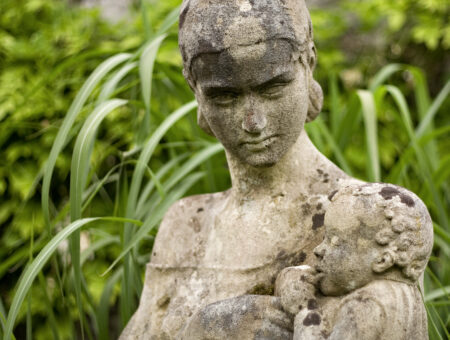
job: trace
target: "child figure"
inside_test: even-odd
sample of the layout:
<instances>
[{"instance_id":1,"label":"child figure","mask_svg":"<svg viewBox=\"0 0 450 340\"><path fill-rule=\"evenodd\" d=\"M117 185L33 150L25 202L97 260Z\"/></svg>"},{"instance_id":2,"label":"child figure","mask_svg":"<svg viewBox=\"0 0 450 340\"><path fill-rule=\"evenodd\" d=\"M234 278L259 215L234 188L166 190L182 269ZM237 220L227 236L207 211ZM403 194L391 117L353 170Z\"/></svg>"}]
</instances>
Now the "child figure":
<instances>
[{"instance_id":1,"label":"child figure","mask_svg":"<svg viewBox=\"0 0 450 340\"><path fill-rule=\"evenodd\" d=\"M281 296L282 304L287 311L296 315L294 325L294 340L314 340L318 339L339 340L369 340L373 339L400 340L419 340L428 339L426 314L419 285L420 280L429 258L433 243L433 232L431 220L423 203L409 192L399 187L377 183L368 185L350 186L343 189L332 198L325 215L325 237L322 243L313 250L318 259L315 270L307 266L285 268L279 276L276 283L276 295Z\"/></svg>"}]
</instances>

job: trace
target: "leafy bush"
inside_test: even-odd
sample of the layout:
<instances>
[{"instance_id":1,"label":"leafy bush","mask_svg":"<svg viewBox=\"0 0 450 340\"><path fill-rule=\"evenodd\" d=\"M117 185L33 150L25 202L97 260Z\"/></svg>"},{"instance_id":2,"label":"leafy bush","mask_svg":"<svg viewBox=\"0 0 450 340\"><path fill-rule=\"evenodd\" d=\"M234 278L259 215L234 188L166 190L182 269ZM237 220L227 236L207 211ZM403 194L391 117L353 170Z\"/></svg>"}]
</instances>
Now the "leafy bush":
<instances>
[{"instance_id":1,"label":"leafy bush","mask_svg":"<svg viewBox=\"0 0 450 340\"><path fill-rule=\"evenodd\" d=\"M57 0L15 1L1 3L0 64L5 71L0 77L0 110L2 157L9 162L0 164L0 186L7 203L1 206L2 228L0 273L1 285L0 315L4 316L1 334L13 331L17 338L80 338L83 331L88 338L107 339L116 337L135 309L142 288L144 267L149 257L159 221L170 204L183 195L224 190L230 183L221 146L197 127L193 97L181 74L181 59L178 53L176 23L178 1L174 0L142 5L141 17L131 24L114 28L103 24L93 12L69 10ZM446 152L449 146L448 97L450 86L448 82L432 97L429 92L425 75L419 68L400 64L390 64L371 77L362 77L359 83L363 89L354 89L343 76L349 58L327 43L346 32L346 24L332 32L326 25L341 20L337 14L327 23L320 12L314 12L321 63L317 72L326 91L326 104L320 118L307 126L308 134L319 149L348 173L365 180L395 183L413 190L426 202L435 223L436 240L432 259L425 277L425 298L430 319L430 339L440 339L448 335L449 317L449 287L442 286L449 281L450 229L448 220L450 159ZM43 41L30 49L49 47L26 59L19 56L20 44L7 48L10 38L2 39L4 32L28 48L33 33ZM54 41L64 30L66 24L69 43L55 46ZM21 11L25 12L23 26L11 21L19 20ZM329 72L337 64L342 65L334 72ZM368 70L363 61L358 67ZM42 209L38 203L42 194Z\"/></svg>"}]
</instances>

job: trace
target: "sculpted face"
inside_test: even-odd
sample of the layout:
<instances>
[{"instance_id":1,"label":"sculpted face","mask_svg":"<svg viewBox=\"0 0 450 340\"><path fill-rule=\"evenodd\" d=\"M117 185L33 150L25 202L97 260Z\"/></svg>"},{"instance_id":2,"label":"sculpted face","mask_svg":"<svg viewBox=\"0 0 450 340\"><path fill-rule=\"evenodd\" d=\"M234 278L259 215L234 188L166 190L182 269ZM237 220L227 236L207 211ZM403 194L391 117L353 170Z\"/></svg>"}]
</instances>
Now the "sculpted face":
<instances>
[{"instance_id":1,"label":"sculpted face","mask_svg":"<svg viewBox=\"0 0 450 340\"><path fill-rule=\"evenodd\" d=\"M353 206L354 214L346 213L352 202L346 199L341 199L330 205L325 216L325 237L322 243L313 250L319 260L316 269L319 273L320 277L319 285L321 290L324 295L337 296L345 294L363 286L373 280L372 264L375 260L378 254L375 243L368 234L363 238L361 234L367 229L359 227L361 222L358 216L358 208Z\"/></svg>"},{"instance_id":2,"label":"sculpted face","mask_svg":"<svg viewBox=\"0 0 450 340\"><path fill-rule=\"evenodd\" d=\"M236 46L221 52L200 55L193 62L193 70L196 80L195 91L201 114L213 133L230 153L243 162L256 167L268 167L277 163L296 141L302 131L308 110L308 94L309 70L295 57L290 44L284 40L270 40L245 46Z\"/></svg>"}]
</instances>

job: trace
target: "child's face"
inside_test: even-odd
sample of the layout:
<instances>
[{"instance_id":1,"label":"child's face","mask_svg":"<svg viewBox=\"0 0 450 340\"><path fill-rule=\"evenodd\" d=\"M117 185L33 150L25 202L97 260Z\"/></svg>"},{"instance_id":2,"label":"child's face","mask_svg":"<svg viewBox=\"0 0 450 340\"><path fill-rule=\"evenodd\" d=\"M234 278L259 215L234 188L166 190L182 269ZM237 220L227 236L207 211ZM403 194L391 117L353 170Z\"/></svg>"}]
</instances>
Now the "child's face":
<instances>
[{"instance_id":1,"label":"child's face","mask_svg":"<svg viewBox=\"0 0 450 340\"><path fill-rule=\"evenodd\" d=\"M313 250L319 260L316 268L321 277L319 283L320 289L324 295L330 295L335 296L345 294L363 286L373 280L373 273L371 267L376 255L374 242L361 236L361 232L363 228L360 227L361 221L360 214L364 214L364 210L357 207L346 197L341 197L330 205L325 216L325 237L322 243Z\"/></svg>"}]
</instances>

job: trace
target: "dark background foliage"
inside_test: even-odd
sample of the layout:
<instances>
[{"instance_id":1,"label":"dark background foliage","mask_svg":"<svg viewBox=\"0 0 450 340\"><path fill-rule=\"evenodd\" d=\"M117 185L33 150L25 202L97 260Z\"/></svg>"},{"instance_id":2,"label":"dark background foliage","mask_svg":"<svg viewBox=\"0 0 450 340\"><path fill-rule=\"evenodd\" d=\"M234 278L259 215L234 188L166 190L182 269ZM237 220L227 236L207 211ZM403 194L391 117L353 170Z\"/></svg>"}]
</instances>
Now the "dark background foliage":
<instances>
[{"instance_id":1,"label":"dark background foliage","mask_svg":"<svg viewBox=\"0 0 450 340\"><path fill-rule=\"evenodd\" d=\"M177 47L177 27L173 25L158 51L151 79L151 102L146 103L140 71L144 69L141 46L158 37L167 17L181 2L176 0L134 2L129 16L115 24L105 21L99 10L82 8L77 4L54 0L1 0L0 9L0 315L6 318L25 269L57 232L69 225L71 164L76 137L113 73L94 89L70 130L66 145L58 156L50 188L50 234L41 208L42 178L46 171L44 167L69 108L83 84L101 62L121 52L130 52L140 64L125 75L115 88L112 96L129 100L127 105L112 112L102 123L96 136L85 193L83 217L100 216L130 217L127 213L127 200L138 157L146 143L170 113L192 100L193 96L181 74L181 59ZM325 91L326 100L321 118L307 127L313 141L322 152L345 170L358 178L396 183L414 191L425 201L435 222L436 237L435 248L425 280L431 339L445 338L449 326L450 230L448 225L450 160L449 115L450 104L445 91L450 73L448 53L450 46L449 5L447 0L412 0L316 1L310 0L319 60L316 76ZM131 255L136 277L133 284L119 283L123 261L105 276L100 275L120 256L127 237L122 223L102 221L81 232L82 267L84 291L82 301L83 328L88 338L108 338L117 336L137 303L144 265L148 259L156 229L141 237ZM195 112L191 112L172 126L154 149L143 184L154 183L156 188L145 202L151 211L164 211L164 202L183 182L170 186L170 176L188 169L184 176L199 174L199 178L180 195L226 190L230 184L223 153L216 150L191 169L185 163L209 147L214 147L214 140L197 128ZM17 339L80 338L82 328L68 245L62 242L52 258L40 272L19 312L14 333ZM370 157L375 155L368 147L368 130L373 129L365 117L372 107L378 139L379 176ZM420 138L412 138L404 117L408 116L415 132L438 101L431 123ZM400 92L407 110L392 96L386 96L393 88L373 85L379 75L390 71L386 80ZM180 160L162 176L164 166L175 159ZM150 216L143 214L132 218L146 222Z\"/></svg>"}]
</instances>

